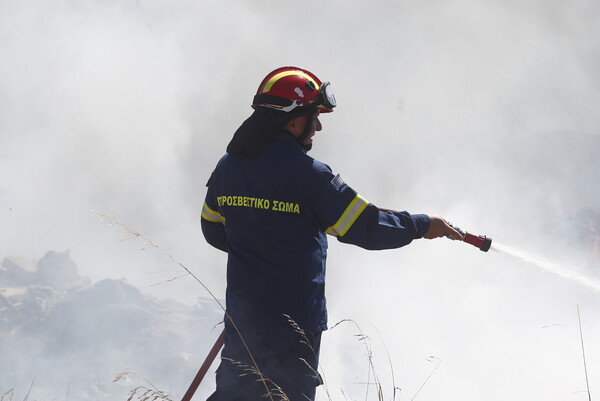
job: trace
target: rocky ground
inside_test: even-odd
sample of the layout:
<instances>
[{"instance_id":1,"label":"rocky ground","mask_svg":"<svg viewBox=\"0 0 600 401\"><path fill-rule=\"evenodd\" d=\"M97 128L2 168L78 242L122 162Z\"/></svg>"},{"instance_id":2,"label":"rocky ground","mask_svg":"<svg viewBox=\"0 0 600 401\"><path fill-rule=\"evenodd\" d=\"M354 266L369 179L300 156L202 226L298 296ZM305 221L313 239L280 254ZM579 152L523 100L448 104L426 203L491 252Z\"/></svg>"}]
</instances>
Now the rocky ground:
<instances>
[{"instance_id":1,"label":"rocky ground","mask_svg":"<svg viewBox=\"0 0 600 401\"><path fill-rule=\"evenodd\" d=\"M67 252L50 251L37 261L16 257L4 257L0 270L0 399L24 399L31 388L29 400L110 400L127 399L127 393L138 385L148 385L141 376L176 399L184 393L221 328L214 326L222 320L222 314L213 301L200 299L194 307L168 300L159 300L147 296L125 281L108 279L93 283L87 278L79 275L76 265ZM115 383L113 379L122 372L122 379Z\"/></svg>"}]
</instances>

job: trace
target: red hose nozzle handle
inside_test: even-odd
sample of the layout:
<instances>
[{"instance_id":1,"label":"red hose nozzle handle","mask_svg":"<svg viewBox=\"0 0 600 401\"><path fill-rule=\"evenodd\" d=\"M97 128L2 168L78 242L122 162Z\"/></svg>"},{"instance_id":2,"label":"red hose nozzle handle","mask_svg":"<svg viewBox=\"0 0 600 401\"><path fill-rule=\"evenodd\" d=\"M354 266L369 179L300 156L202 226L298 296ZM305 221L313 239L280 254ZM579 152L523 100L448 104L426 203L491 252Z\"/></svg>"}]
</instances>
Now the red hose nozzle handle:
<instances>
[{"instance_id":1,"label":"red hose nozzle handle","mask_svg":"<svg viewBox=\"0 0 600 401\"><path fill-rule=\"evenodd\" d=\"M454 229L460 232L464 236L463 241L477 247L482 251L486 252L491 248L492 239L484 235L477 236L464 231L457 227L451 225Z\"/></svg>"},{"instance_id":2,"label":"red hose nozzle handle","mask_svg":"<svg viewBox=\"0 0 600 401\"><path fill-rule=\"evenodd\" d=\"M475 246L482 251L486 252L491 248L492 239L483 235L476 236L467 232L465 233L463 241L470 244Z\"/></svg>"}]
</instances>

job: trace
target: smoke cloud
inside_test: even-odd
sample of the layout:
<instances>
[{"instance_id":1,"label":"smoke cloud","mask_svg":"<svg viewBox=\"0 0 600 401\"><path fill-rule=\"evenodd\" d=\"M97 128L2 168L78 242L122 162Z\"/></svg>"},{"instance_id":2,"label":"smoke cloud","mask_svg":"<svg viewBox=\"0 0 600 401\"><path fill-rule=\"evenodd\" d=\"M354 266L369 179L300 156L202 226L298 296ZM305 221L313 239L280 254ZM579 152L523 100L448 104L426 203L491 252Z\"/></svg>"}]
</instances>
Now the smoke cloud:
<instances>
[{"instance_id":1,"label":"smoke cloud","mask_svg":"<svg viewBox=\"0 0 600 401\"><path fill-rule=\"evenodd\" d=\"M163 253L124 233L98 220L91 210L107 215L145 235L192 270L221 298L225 287L225 256L204 243L199 226L206 181L235 129L250 114L251 97L265 74L282 65L304 66L332 83L340 107L322 118L323 131L316 136L312 156L329 164L345 181L377 206L441 215L470 233L490 235L496 242L534 252L594 280L600 280L599 204L600 94L599 3L592 1L477 1L373 2L351 5L340 0L292 4L270 0L219 2L140 0L132 1L8 0L0 8L0 256L42 257L48 250L69 251L83 274L93 281L124 278L150 296L176 299L191 305L208 294L189 276L154 288L149 285L182 274L180 267ZM434 400L585 399L586 388L576 307L580 305L591 392L600 391L599 294L500 252L481 252L465 243L419 240L402 250L369 252L331 241L327 292L331 322L353 318L371 339L374 359L387 398L393 387L388 354L402 399ZM368 365L354 325L344 323L324 335L322 364L334 399L365 397ZM207 394L213 384L210 376L202 386ZM428 383L418 390L436 366Z\"/></svg>"}]
</instances>

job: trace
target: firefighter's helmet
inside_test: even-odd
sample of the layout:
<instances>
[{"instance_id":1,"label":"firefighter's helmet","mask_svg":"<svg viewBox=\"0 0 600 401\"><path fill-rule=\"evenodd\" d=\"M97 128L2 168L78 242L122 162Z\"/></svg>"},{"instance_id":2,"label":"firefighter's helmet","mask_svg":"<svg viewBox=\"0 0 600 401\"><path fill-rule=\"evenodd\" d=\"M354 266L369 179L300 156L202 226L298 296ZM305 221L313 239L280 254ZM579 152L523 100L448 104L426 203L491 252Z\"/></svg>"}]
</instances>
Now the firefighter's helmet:
<instances>
[{"instance_id":1,"label":"firefighter's helmet","mask_svg":"<svg viewBox=\"0 0 600 401\"><path fill-rule=\"evenodd\" d=\"M332 112L336 104L335 98L329 82L322 83L318 77L309 71L298 67L286 66L277 69L268 74L260 84L253 101L252 108L265 107L285 112L289 112L299 107L314 107L323 112Z\"/></svg>"}]
</instances>

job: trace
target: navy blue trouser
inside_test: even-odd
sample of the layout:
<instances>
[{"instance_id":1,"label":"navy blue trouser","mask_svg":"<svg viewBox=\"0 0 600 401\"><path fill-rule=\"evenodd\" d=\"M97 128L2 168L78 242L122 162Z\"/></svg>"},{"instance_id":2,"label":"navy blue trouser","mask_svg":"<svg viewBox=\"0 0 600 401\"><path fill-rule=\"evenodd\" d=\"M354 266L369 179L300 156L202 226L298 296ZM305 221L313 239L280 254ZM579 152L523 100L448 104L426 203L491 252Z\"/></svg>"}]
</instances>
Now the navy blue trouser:
<instances>
[{"instance_id":1,"label":"navy blue trouser","mask_svg":"<svg viewBox=\"0 0 600 401\"><path fill-rule=\"evenodd\" d=\"M312 401L315 397L316 387L322 383L320 376L317 372L321 333L307 333L306 338L293 331L287 334L259 333L240 329L245 340L260 370L267 379L266 384L269 391L273 392L273 400L281 400L281 391L285 394L290 401ZM247 351L234 328L226 322L226 331L224 347L221 354L221 363L216 372L216 391L209 397L207 401L252 401L271 400L266 395L267 389L256 372ZM307 340L310 346L306 344Z\"/></svg>"}]
</instances>

